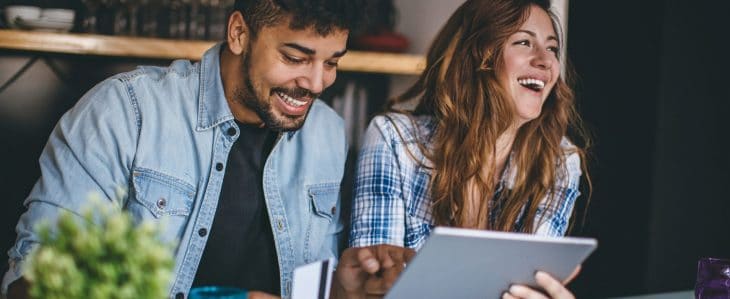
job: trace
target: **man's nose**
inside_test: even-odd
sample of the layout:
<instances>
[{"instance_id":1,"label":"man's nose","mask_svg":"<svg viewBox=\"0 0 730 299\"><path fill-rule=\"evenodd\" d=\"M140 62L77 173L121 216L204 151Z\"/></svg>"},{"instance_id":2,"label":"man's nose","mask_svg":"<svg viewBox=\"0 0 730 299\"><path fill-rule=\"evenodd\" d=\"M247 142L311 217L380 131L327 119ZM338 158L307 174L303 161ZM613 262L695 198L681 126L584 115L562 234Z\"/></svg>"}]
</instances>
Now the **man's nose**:
<instances>
[{"instance_id":1,"label":"man's nose","mask_svg":"<svg viewBox=\"0 0 730 299\"><path fill-rule=\"evenodd\" d=\"M324 75L323 66L314 64L306 70L302 75L298 77L297 81L297 85L302 88L309 90L312 94L319 94L323 92L324 86Z\"/></svg>"}]
</instances>

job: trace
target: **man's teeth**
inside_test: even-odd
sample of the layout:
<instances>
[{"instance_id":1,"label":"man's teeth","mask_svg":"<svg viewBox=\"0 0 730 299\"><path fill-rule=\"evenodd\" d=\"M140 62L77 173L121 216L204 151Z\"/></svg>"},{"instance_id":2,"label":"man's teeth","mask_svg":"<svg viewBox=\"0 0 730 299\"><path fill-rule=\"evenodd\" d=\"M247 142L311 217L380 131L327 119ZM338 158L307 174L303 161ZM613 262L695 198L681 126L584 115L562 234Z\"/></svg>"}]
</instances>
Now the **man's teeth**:
<instances>
[{"instance_id":1,"label":"man's teeth","mask_svg":"<svg viewBox=\"0 0 730 299\"><path fill-rule=\"evenodd\" d=\"M535 79L520 79L519 78L518 83L524 86L534 90L541 90L545 87L545 82L541 80Z\"/></svg>"},{"instance_id":2,"label":"man's teeth","mask_svg":"<svg viewBox=\"0 0 730 299\"><path fill-rule=\"evenodd\" d=\"M292 106L299 107L300 107L306 104L308 102L304 101L300 101L289 96L281 92L277 92L278 95L288 104Z\"/></svg>"}]
</instances>

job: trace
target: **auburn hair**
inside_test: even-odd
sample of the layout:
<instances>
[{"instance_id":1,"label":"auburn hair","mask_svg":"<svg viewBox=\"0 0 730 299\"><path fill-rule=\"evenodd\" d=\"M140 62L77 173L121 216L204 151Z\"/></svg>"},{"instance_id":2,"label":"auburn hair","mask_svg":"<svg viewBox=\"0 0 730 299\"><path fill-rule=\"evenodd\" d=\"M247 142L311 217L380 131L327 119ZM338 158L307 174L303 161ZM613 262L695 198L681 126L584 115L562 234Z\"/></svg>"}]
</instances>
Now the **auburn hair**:
<instances>
[{"instance_id":1,"label":"auburn hair","mask_svg":"<svg viewBox=\"0 0 730 299\"><path fill-rule=\"evenodd\" d=\"M556 33L560 31L555 15L551 13L549 0L469 0L460 6L436 36L427 54L426 68L417 81L400 96L390 99L386 105L386 111L407 114L417 128L414 116L429 115L435 119L435 130L428 140L419 140L419 148L431 163L431 170L430 193L432 201L432 214L436 225L441 225L509 231L515 231L515 223L521 221L521 232L532 232L538 207L543 198L547 198L549 207L554 201L555 181L565 174L565 149L560 146L562 138L570 134L576 147L572 150L580 154L583 172L587 175L585 155L589 140L575 107L574 94L564 77L571 75L569 68L557 81L543 105L540 115L518 128L513 144L510 164L517 169L514 184L511 189L504 188L497 199L493 197L500 176L495 165L497 139L510 128L515 120L514 104L497 82L496 75L501 66L503 47L509 37L519 29L529 16L531 6L536 5L550 14ZM499 200L500 212L496 215L490 215L491 200ZM399 109L402 103L418 100L415 110ZM483 198L475 205L465 200L476 192Z\"/></svg>"}]
</instances>

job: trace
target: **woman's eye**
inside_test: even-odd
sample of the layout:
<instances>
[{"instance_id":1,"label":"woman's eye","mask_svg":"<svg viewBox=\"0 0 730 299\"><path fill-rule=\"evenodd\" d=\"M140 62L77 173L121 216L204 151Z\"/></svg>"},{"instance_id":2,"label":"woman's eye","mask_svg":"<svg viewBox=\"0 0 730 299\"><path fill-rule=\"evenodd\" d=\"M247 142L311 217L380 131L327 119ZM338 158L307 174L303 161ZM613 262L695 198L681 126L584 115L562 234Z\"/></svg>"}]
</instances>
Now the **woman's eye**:
<instances>
[{"instance_id":1,"label":"woman's eye","mask_svg":"<svg viewBox=\"0 0 730 299\"><path fill-rule=\"evenodd\" d=\"M559 57L557 56L560 55L560 48L556 47L547 47L548 51L553 52L554 55L555 53L555 57Z\"/></svg>"},{"instance_id":2,"label":"woman's eye","mask_svg":"<svg viewBox=\"0 0 730 299\"><path fill-rule=\"evenodd\" d=\"M338 66L338 61L329 61L325 63L330 67L335 68Z\"/></svg>"},{"instance_id":3,"label":"woman's eye","mask_svg":"<svg viewBox=\"0 0 730 299\"><path fill-rule=\"evenodd\" d=\"M522 40L518 41L513 44L518 45L530 46L530 41L528 40Z\"/></svg>"}]
</instances>

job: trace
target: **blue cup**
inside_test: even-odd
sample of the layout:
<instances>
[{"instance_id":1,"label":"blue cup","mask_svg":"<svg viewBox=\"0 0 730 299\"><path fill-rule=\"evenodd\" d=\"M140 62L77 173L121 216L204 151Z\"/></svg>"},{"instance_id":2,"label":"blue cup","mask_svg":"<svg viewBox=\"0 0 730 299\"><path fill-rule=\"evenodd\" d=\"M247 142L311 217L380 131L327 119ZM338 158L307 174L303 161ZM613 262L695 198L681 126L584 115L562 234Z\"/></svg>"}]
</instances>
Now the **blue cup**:
<instances>
[{"instance_id":1,"label":"blue cup","mask_svg":"<svg viewBox=\"0 0 730 299\"><path fill-rule=\"evenodd\" d=\"M242 289L231 287L209 286L205 286L193 288L190 292L189 299L247 299L247 292Z\"/></svg>"}]
</instances>

